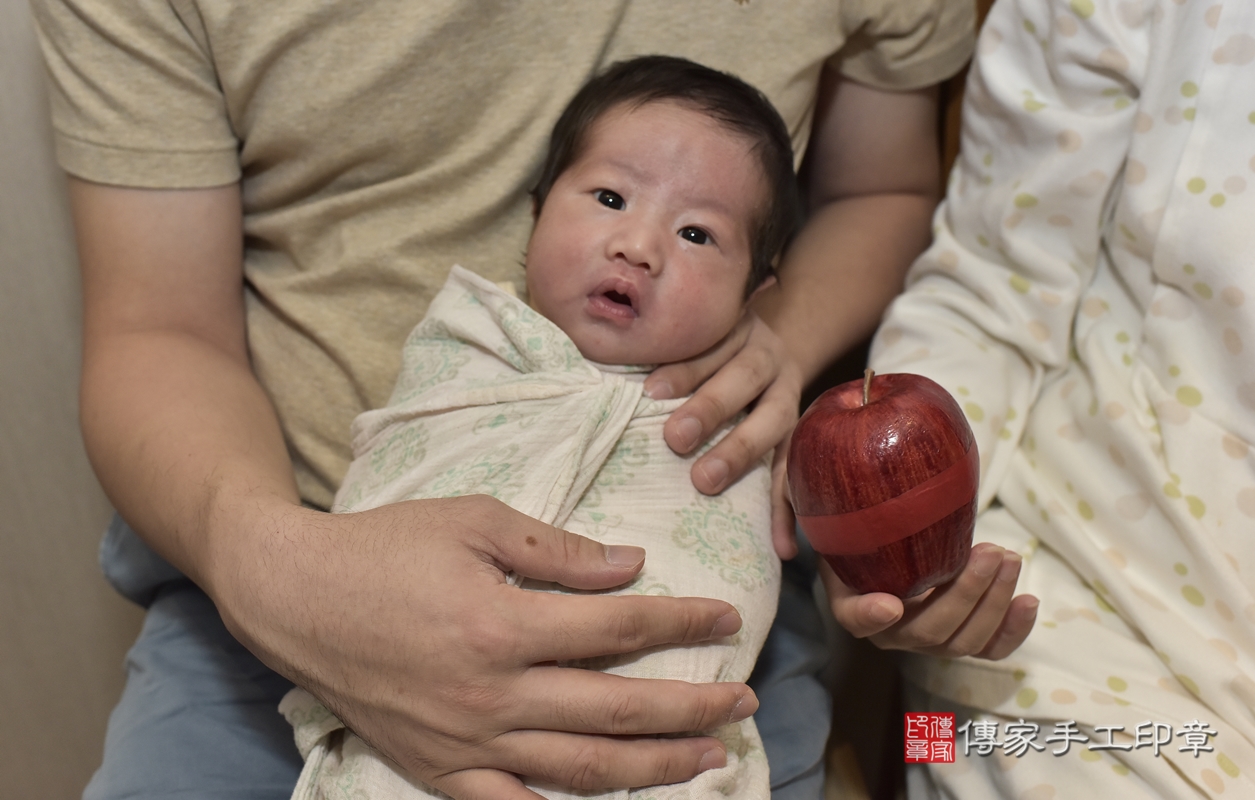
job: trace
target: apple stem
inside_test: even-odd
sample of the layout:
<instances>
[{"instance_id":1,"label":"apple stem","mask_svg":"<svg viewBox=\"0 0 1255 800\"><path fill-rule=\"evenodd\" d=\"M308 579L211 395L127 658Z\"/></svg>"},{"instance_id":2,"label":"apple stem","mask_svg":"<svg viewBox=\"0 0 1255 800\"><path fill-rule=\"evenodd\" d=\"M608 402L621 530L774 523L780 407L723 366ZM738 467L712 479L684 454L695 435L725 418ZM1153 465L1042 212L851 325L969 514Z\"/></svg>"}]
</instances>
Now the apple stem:
<instances>
[{"instance_id":1,"label":"apple stem","mask_svg":"<svg viewBox=\"0 0 1255 800\"><path fill-rule=\"evenodd\" d=\"M874 370L867 368L865 371L865 378L863 388L863 406L867 405L870 401L870 388L872 377L875 375Z\"/></svg>"}]
</instances>

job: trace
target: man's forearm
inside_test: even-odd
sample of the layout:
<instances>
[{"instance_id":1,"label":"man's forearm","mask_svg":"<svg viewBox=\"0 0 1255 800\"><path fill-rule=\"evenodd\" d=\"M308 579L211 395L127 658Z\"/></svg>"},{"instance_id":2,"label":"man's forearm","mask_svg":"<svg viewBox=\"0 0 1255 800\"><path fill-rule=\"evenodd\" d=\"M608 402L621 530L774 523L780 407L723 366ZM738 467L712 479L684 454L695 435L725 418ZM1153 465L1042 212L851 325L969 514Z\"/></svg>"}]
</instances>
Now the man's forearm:
<instances>
[{"instance_id":1,"label":"man's forearm","mask_svg":"<svg viewBox=\"0 0 1255 800\"><path fill-rule=\"evenodd\" d=\"M238 551L238 543L219 539L246 535L251 525L241 523L266 502L295 506L298 497L275 412L249 367L244 326L241 217L238 186L186 191L132 190L71 180L70 189L83 275L84 315L84 361L81 394L81 417L87 451L104 489L120 513L161 554L209 591L220 553Z\"/></svg>"},{"instance_id":2,"label":"man's forearm","mask_svg":"<svg viewBox=\"0 0 1255 800\"><path fill-rule=\"evenodd\" d=\"M826 366L872 333L889 303L902 290L905 273L914 259L929 244L931 218L938 199L928 194L888 193L847 197L828 203L813 213L781 264L779 283L762 301L756 310L782 338L801 367L807 384L816 378Z\"/></svg>"},{"instance_id":3,"label":"man's forearm","mask_svg":"<svg viewBox=\"0 0 1255 800\"><path fill-rule=\"evenodd\" d=\"M212 594L213 575L224 551L238 551L237 543L223 539L232 533L244 533L244 519L281 499L295 505L298 501L291 468L273 409L246 365L186 333L139 331L104 335L86 347L80 414L89 456L105 491L116 508L155 550Z\"/></svg>"}]
</instances>

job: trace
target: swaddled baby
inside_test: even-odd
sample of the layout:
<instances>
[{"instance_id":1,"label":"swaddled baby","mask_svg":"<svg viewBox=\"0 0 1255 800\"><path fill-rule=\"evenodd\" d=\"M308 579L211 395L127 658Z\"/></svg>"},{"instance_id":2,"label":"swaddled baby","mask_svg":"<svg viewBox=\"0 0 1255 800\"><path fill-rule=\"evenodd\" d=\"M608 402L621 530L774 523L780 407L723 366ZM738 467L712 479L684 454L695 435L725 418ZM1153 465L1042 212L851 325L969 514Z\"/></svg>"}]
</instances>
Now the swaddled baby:
<instances>
[{"instance_id":1,"label":"swaddled baby","mask_svg":"<svg viewBox=\"0 0 1255 800\"><path fill-rule=\"evenodd\" d=\"M529 304L458 266L404 346L402 369L388 406L361 415L353 424L354 460L336 498L334 511L358 511L408 499L488 494L541 521L602 541L644 547L649 557L638 577L616 593L712 597L734 604L744 621L740 632L721 641L559 664L554 669L595 669L626 676L703 682L747 679L775 615L781 569L770 539L770 468L765 460L717 497L695 491L688 474L696 454L678 457L663 441L663 424L683 400L654 401L642 393L644 379L652 366L691 358L719 344L741 320L753 295L772 282L772 265L795 226L798 212L790 142L783 122L762 94L735 78L677 58L647 57L615 65L581 89L558 121L535 197L536 220L525 260ZM443 796L404 775L304 691L296 688L281 704L306 762L294 798L418 798ZM602 798L765 798L770 795L766 758L752 718L713 731L727 746L727 764L681 784L599 794ZM568 591L560 587L527 580L520 590ZM548 799L574 797L570 793L532 786Z\"/></svg>"}]
</instances>

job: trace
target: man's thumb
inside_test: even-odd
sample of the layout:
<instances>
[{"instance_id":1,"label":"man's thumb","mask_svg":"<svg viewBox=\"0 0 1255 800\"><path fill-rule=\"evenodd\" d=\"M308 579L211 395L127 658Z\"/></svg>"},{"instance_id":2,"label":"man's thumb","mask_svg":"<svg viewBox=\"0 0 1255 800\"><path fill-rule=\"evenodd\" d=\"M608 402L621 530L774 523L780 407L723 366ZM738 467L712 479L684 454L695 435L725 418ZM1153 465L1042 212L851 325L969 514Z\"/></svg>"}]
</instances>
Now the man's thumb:
<instances>
[{"instance_id":1,"label":"man's thumb","mask_svg":"<svg viewBox=\"0 0 1255 800\"><path fill-rule=\"evenodd\" d=\"M639 547L622 545L604 545L591 539L537 522L534 526L528 526L497 542L503 549L503 559L511 570L522 577L557 583L572 589L593 590L613 588L629 581L640 571L645 559L645 550Z\"/></svg>"}]
</instances>

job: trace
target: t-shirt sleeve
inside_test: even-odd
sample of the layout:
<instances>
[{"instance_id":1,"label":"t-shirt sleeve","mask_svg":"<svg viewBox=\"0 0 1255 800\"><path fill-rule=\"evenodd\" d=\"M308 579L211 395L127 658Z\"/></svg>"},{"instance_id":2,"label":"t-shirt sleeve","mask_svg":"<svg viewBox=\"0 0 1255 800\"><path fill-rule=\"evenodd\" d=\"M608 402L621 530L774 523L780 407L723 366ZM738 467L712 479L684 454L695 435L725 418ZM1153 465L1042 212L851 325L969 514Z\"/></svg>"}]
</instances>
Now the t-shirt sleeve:
<instances>
[{"instance_id":1,"label":"t-shirt sleeve","mask_svg":"<svg viewBox=\"0 0 1255 800\"><path fill-rule=\"evenodd\" d=\"M49 90L57 160L68 173L93 182L143 188L195 188L228 184L239 178L238 141L232 130L198 14L191 4L170 0L33 0L32 7L49 77Z\"/></svg>"},{"instance_id":2,"label":"t-shirt sleeve","mask_svg":"<svg viewBox=\"0 0 1255 800\"><path fill-rule=\"evenodd\" d=\"M872 87L893 90L917 89L937 83L958 72L971 55L975 39L975 0L844 0L842 7L842 25L848 36L846 45L831 64L844 76Z\"/></svg>"}]
</instances>

